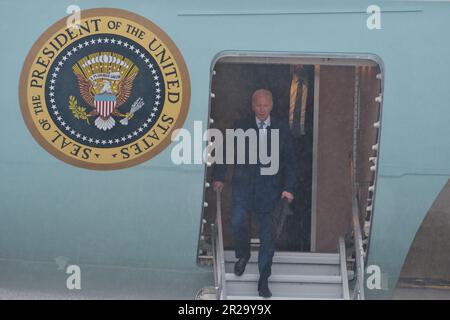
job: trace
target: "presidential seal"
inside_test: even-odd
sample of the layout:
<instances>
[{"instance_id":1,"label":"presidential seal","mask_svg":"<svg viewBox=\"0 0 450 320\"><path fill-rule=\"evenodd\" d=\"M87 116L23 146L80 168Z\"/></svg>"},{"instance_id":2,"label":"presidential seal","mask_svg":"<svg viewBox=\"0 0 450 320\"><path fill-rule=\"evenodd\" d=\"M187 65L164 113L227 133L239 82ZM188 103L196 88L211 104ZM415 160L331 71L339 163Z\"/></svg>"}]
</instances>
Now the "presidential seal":
<instances>
[{"instance_id":1,"label":"presidential seal","mask_svg":"<svg viewBox=\"0 0 450 320\"><path fill-rule=\"evenodd\" d=\"M104 170L126 168L147 160L159 153L171 142L171 133L182 126L188 111L190 95L189 77L183 58L174 43L161 29L145 18L123 10L113 9L89 9L81 12L81 20L78 26L67 28L65 18L52 25L38 40L29 52L20 77L19 93L22 114L29 130L42 147L56 157L70 164L84 168Z\"/></svg>"}]
</instances>

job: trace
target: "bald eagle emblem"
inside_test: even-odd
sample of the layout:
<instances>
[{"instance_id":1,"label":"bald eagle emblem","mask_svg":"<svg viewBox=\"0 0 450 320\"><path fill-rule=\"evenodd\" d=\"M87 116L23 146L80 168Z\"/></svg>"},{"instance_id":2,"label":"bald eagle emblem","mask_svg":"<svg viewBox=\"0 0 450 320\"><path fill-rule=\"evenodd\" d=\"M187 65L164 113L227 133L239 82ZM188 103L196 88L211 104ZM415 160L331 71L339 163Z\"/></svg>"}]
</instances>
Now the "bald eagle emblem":
<instances>
[{"instance_id":1,"label":"bald eagle emblem","mask_svg":"<svg viewBox=\"0 0 450 320\"><path fill-rule=\"evenodd\" d=\"M98 52L82 58L73 65L72 69L77 79L81 96L92 110L88 112L86 108L80 106L74 96L69 96L69 106L73 115L77 119L86 120L89 125L89 118L95 118L94 123L96 127L100 130L106 131L111 129L117 124L114 115L123 119L119 122L123 125L127 125L129 120L133 117L135 112L143 106L144 102L142 98L138 98L133 104L129 112L124 114L118 110L129 98L131 94L134 80L140 69L129 59L119 54L110 52Z\"/></svg>"}]
</instances>

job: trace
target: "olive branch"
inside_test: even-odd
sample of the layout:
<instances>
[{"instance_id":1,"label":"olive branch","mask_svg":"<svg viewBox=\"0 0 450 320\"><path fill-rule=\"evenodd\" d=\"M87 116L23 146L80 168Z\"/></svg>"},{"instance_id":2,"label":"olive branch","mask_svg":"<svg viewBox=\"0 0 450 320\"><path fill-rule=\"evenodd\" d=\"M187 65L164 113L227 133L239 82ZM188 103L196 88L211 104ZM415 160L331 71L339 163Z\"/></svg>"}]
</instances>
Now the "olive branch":
<instances>
[{"instance_id":1,"label":"olive branch","mask_svg":"<svg viewBox=\"0 0 450 320\"><path fill-rule=\"evenodd\" d=\"M76 119L85 120L86 120L89 125L89 117L92 115L90 115L86 112L86 108L78 105L78 103L75 97L74 96L70 96L69 99L69 107L73 114L73 115Z\"/></svg>"}]
</instances>

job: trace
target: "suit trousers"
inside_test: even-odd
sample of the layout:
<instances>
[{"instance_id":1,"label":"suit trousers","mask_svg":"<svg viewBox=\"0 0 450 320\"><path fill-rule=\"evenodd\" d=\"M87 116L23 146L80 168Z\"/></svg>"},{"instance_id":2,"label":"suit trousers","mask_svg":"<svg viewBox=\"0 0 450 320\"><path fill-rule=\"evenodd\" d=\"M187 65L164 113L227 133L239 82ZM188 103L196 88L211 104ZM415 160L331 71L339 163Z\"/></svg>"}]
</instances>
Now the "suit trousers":
<instances>
[{"instance_id":1,"label":"suit trousers","mask_svg":"<svg viewBox=\"0 0 450 320\"><path fill-rule=\"evenodd\" d=\"M256 212L256 216L258 224L258 229L260 241L260 246L258 256L258 265L260 278L265 279L269 278L271 274L271 269L275 248L275 244L273 220L271 212ZM250 234L249 217L250 211L246 206L239 202L233 203L232 210L232 230L236 259L250 257L251 252L250 243Z\"/></svg>"}]
</instances>

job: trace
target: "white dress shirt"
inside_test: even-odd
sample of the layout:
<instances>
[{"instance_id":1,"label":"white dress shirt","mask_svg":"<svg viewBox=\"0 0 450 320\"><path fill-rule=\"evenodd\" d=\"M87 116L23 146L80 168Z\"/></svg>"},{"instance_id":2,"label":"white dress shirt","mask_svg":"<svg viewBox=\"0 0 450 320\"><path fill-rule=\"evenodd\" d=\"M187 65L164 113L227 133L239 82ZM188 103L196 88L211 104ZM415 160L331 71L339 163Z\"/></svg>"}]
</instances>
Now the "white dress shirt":
<instances>
[{"instance_id":1,"label":"white dress shirt","mask_svg":"<svg viewBox=\"0 0 450 320\"><path fill-rule=\"evenodd\" d=\"M262 129L259 130L264 130L264 131L271 125L271 121L270 114L267 119L264 121L262 121L256 117L255 116L257 127L260 128L260 124L263 123L263 125Z\"/></svg>"}]
</instances>

